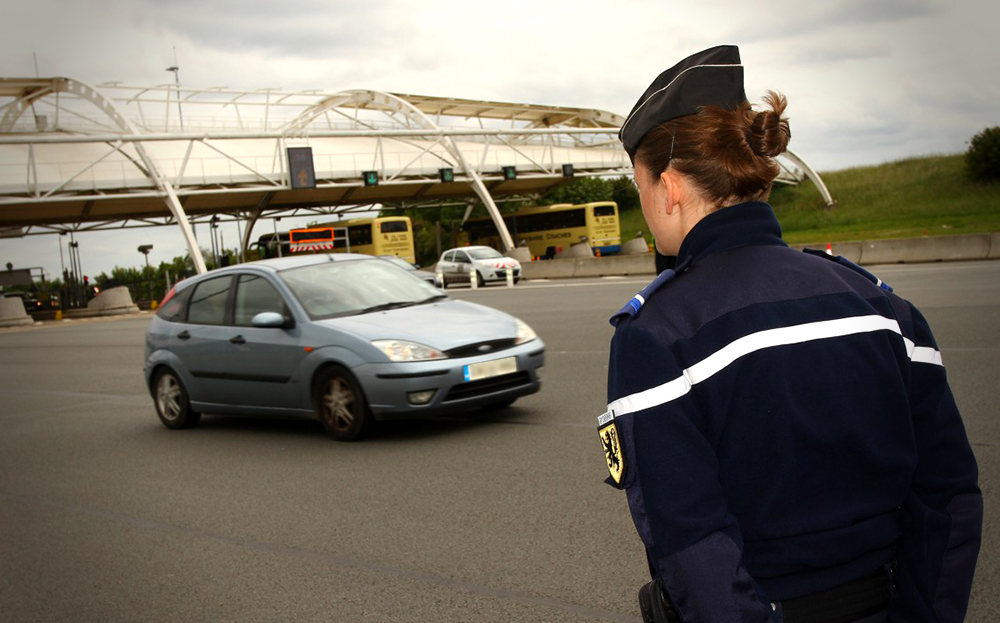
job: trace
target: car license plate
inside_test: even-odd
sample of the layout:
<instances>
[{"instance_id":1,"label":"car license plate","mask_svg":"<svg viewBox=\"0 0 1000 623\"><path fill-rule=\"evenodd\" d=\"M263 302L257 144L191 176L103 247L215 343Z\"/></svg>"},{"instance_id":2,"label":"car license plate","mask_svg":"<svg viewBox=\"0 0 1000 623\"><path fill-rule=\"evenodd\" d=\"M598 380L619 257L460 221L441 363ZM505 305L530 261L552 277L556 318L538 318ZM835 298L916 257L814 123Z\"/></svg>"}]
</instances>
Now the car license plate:
<instances>
[{"instance_id":1,"label":"car license plate","mask_svg":"<svg viewBox=\"0 0 1000 623\"><path fill-rule=\"evenodd\" d=\"M506 358L494 360L471 364L464 366L464 381L472 381L512 373L517 371L517 362L516 357L508 357Z\"/></svg>"}]
</instances>

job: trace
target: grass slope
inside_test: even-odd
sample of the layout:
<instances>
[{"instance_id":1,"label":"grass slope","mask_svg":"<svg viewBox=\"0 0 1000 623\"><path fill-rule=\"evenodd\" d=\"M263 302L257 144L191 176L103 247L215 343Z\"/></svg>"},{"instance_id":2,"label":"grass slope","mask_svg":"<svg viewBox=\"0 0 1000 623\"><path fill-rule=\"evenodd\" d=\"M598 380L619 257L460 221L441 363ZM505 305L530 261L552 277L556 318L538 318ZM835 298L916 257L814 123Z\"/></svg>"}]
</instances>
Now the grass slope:
<instances>
[{"instance_id":1,"label":"grass slope","mask_svg":"<svg viewBox=\"0 0 1000 623\"><path fill-rule=\"evenodd\" d=\"M979 184L968 181L965 172L963 155L915 158L873 166L821 173L821 177L838 205L828 210L817 188L807 179L796 187L776 185L770 199L783 229L785 240L792 244L817 243L886 238L895 238L993 232L1000 232L1000 184ZM640 210L634 209L620 215L623 240L631 239L640 230L651 239Z\"/></svg>"}]
</instances>

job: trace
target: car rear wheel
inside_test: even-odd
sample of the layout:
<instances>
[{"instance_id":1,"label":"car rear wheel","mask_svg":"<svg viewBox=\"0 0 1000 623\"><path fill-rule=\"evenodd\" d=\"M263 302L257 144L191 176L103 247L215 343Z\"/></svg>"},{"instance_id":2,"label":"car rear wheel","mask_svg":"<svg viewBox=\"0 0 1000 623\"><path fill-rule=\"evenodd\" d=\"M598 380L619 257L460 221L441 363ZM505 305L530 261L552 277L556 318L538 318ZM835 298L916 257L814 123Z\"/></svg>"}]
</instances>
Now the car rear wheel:
<instances>
[{"instance_id":1,"label":"car rear wheel","mask_svg":"<svg viewBox=\"0 0 1000 623\"><path fill-rule=\"evenodd\" d=\"M477 287L484 287L485 283L485 281L481 272L477 271L476 272Z\"/></svg>"},{"instance_id":2,"label":"car rear wheel","mask_svg":"<svg viewBox=\"0 0 1000 623\"><path fill-rule=\"evenodd\" d=\"M174 371L167 367L157 373L154 382L154 401L159 418L166 427L173 429L180 429L192 427L198 424L201 414L192 410L186 389Z\"/></svg>"},{"instance_id":3,"label":"car rear wheel","mask_svg":"<svg viewBox=\"0 0 1000 623\"><path fill-rule=\"evenodd\" d=\"M315 403L315 410L327 433L337 441L352 441L362 438L370 431L372 420L364 395L358 383L346 369L336 366L324 370L317 384Z\"/></svg>"}]
</instances>

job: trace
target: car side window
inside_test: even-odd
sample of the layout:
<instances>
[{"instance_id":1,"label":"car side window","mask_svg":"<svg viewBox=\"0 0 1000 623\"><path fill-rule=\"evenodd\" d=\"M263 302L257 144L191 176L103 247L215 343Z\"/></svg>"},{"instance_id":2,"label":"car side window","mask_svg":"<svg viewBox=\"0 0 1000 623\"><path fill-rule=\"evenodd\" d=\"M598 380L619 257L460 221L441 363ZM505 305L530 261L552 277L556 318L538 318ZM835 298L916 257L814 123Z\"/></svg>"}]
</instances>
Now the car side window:
<instances>
[{"instance_id":1,"label":"car side window","mask_svg":"<svg viewBox=\"0 0 1000 623\"><path fill-rule=\"evenodd\" d=\"M196 324L221 325L225 323L226 317L226 306L232 280L232 276L226 276L206 280L197 284L192 294L188 312L188 322Z\"/></svg>"},{"instance_id":2,"label":"car side window","mask_svg":"<svg viewBox=\"0 0 1000 623\"><path fill-rule=\"evenodd\" d=\"M455 253L455 261L459 263L464 263L466 264L471 263L466 253L460 251Z\"/></svg>"},{"instance_id":3,"label":"car side window","mask_svg":"<svg viewBox=\"0 0 1000 623\"><path fill-rule=\"evenodd\" d=\"M156 315L162 319L172 322L183 322L185 319L185 313L188 299L193 288L188 288L178 291L163 304L156 310Z\"/></svg>"},{"instance_id":4,"label":"car side window","mask_svg":"<svg viewBox=\"0 0 1000 623\"><path fill-rule=\"evenodd\" d=\"M450 251L445 254L443 261L451 262L454 261L454 251Z\"/></svg>"},{"instance_id":5,"label":"car side window","mask_svg":"<svg viewBox=\"0 0 1000 623\"><path fill-rule=\"evenodd\" d=\"M275 312L287 316L286 308L282 297L272 285L262 276L249 274L244 274L239 277L236 293L234 308L234 324L238 326L252 326L252 318L261 312Z\"/></svg>"}]
</instances>

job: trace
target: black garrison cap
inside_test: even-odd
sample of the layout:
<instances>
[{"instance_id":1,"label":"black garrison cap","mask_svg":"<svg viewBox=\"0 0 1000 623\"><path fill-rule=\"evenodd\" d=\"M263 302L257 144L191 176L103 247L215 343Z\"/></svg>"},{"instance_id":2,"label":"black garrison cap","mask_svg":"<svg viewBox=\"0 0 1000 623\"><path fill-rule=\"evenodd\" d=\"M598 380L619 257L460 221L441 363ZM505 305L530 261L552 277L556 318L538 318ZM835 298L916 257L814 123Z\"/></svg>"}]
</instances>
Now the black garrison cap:
<instances>
[{"instance_id":1,"label":"black garrison cap","mask_svg":"<svg viewBox=\"0 0 1000 623\"><path fill-rule=\"evenodd\" d=\"M746 101L743 79L743 71L737 46L721 45L703 51L690 56L659 75L653 82L635 105L619 132L619 138L632 161L642 140L651 129L675 118L696 113L699 107L710 105L731 109Z\"/></svg>"}]
</instances>

